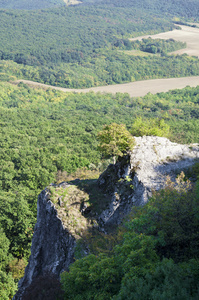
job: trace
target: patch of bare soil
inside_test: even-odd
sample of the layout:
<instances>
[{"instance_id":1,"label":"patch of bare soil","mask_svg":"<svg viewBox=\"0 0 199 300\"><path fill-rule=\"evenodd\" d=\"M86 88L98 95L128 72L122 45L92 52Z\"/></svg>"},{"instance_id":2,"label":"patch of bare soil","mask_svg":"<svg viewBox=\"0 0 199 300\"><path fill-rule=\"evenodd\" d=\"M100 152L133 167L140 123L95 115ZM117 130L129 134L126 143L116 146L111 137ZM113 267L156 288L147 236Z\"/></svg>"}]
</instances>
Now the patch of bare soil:
<instances>
[{"instance_id":1,"label":"patch of bare soil","mask_svg":"<svg viewBox=\"0 0 199 300\"><path fill-rule=\"evenodd\" d=\"M182 29L180 30L176 29L172 31L165 32L154 35L147 35L134 38L130 39L131 40L143 40L141 39L150 37L154 39L173 39L177 41L186 42L187 46L187 48L178 50L172 53L177 54L183 54L185 53L191 56L195 56L199 57L199 28L186 26L184 25L177 25Z\"/></svg>"},{"instance_id":2,"label":"patch of bare soil","mask_svg":"<svg viewBox=\"0 0 199 300\"><path fill-rule=\"evenodd\" d=\"M83 3L82 2L78 0L65 0L63 1L67 4L65 5L75 5Z\"/></svg>"}]
</instances>

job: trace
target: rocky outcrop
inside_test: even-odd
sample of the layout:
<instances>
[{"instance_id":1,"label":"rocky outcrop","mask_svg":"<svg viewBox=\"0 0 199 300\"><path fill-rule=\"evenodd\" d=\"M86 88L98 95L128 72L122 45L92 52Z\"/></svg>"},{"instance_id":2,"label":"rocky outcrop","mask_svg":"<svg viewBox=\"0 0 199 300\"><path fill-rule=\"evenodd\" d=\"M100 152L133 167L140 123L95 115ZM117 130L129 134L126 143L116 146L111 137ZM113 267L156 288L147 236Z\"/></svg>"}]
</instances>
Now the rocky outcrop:
<instances>
[{"instance_id":1,"label":"rocky outcrop","mask_svg":"<svg viewBox=\"0 0 199 300\"><path fill-rule=\"evenodd\" d=\"M28 265L26 268L24 277L20 280L19 284L19 288L17 293L13 299L17 300L22 299L23 292L31 283L33 279L40 275L42 275L46 272L51 272L59 276L61 272L68 269L69 265L73 262L75 242L75 239L68 231L63 225L61 219L57 216L57 211L54 205L50 200L50 194L48 188L41 192L38 198L37 211L37 222L35 226L31 249L31 254Z\"/></svg>"},{"instance_id":2,"label":"rocky outcrop","mask_svg":"<svg viewBox=\"0 0 199 300\"><path fill-rule=\"evenodd\" d=\"M63 271L68 269L69 265L73 262L74 252L76 241L88 224L83 207L90 211L95 218L94 226L105 232L113 225L119 224L124 217L131 209L133 205L142 205L147 202L153 190L157 190L165 186L166 179L168 174L175 179L176 172L191 167L199 156L199 144L187 145L182 145L170 142L168 139L161 137L138 137L133 151L126 156L121 158L115 165L110 165L104 173L98 178L98 184L105 198L109 197L110 201L106 203L106 208L99 214L92 211L92 206L88 208L89 198L89 193L87 194L81 189L67 183L63 183L58 186L52 186L53 192L48 187L39 195L38 202L37 222L32 241L31 254L24 278L19 283L19 290L13 299L20 300L23 292L33 279L47 271L53 272L58 275Z\"/></svg>"},{"instance_id":3,"label":"rocky outcrop","mask_svg":"<svg viewBox=\"0 0 199 300\"><path fill-rule=\"evenodd\" d=\"M197 144L185 145L173 143L166 138L162 137L155 137L140 137L136 138L136 146L133 151L131 155L131 169L134 170L136 177L134 180L135 184L135 188L141 183L144 191L142 197L135 195L133 201L135 204L142 205L147 201L152 189L157 190L161 189L165 184L167 174L174 178L180 170L184 170L193 165L199 157L199 145Z\"/></svg>"},{"instance_id":4,"label":"rocky outcrop","mask_svg":"<svg viewBox=\"0 0 199 300\"><path fill-rule=\"evenodd\" d=\"M148 200L152 193L152 190L157 190L163 188L166 182L168 174L173 180L176 176L176 173L187 168L192 166L197 159L199 159L199 144L185 145L174 143L163 137L149 136L145 136L143 137L135 137L136 145L133 150L128 156L124 157L115 165L110 165L106 171L98 179L99 186L103 189L105 193L109 193L112 200L108 208L104 210L99 219L101 226L106 226L114 223L119 224L124 216L130 211L133 205L144 205Z\"/></svg>"}]
</instances>

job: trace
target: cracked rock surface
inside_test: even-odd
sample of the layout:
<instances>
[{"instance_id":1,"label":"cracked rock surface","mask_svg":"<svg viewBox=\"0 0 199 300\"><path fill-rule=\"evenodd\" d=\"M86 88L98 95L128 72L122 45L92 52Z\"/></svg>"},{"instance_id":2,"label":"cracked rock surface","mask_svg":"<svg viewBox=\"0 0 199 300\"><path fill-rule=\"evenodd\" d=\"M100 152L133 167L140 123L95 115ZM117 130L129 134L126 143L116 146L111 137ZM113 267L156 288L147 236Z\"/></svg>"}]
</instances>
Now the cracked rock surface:
<instances>
[{"instance_id":1,"label":"cracked rock surface","mask_svg":"<svg viewBox=\"0 0 199 300\"><path fill-rule=\"evenodd\" d=\"M152 193L152 190L158 190L164 187L168 174L171 178L175 178L176 173L192 166L199 157L199 145L197 144L186 145L174 143L164 137L148 136L144 136L142 137L135 137L136 144L133 150L128 156L121 158L119 162L115 165L110 165L104 173L98 179L99 186L112 197L112 201L108 209L101 214L101 224L109 224L114 223L119 224L124 216L128 213L133 205L144 205L148 200Z\"/></svg>"}]
</instances>

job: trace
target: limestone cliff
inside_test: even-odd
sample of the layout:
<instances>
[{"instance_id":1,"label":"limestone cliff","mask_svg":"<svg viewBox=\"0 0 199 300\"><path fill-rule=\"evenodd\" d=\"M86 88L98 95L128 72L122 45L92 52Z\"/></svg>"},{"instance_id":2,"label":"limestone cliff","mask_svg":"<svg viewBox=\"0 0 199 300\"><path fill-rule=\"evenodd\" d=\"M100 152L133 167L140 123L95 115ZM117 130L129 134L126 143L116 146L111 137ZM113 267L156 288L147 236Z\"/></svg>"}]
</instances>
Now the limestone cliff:
<instances>
[{"instance_id":1,"label":"limestone cliff","mask_svg":"<svg viewBox=\"0 0 199 300\"><path fill-rule=\"evenodd\" d=\"M193 165L199 157L199 144L185 145L174 143L163 137L147 136L142 137L135 137L136 145L131 153L127 156L123 158L115 165L110 165L106 171L102 174L98 180L101 188L113 198L108 208L101 214L99 222L105 226L112 223L120 223L122 219L130 210L133 205L144 205L148 200L152 193L152 190L157 190L164 187L168 174L171 178L175 178L177 173Z\"/></svg>"},{"instance_id":2,"label":"limestone cliff","mask_svg":"<svg viewBox=\"0 0 199 300\"><path fill-rule=\"evenodd\" d=\"M199 144L187 145L182 145L170 142L168 139L159 137L140 137L135 139L136 145L132 152L118 161L116 165L110 165L104 173L99 178L97 182L84 182L78 181L70 183L63 183L57 186L52 185L47 188L39 195L38 202L37 222L32 241L31 254L24 278L19 283L19 290L13 299L17 300L22 299L23 292L33 279L42 274L46 271L50 271L58 275L64 270L67 270L69 266L73 261L75 245L77 239L81 238L84 231L93 226L105 232L109 229L110 225L117 225L130 210L133 205L143 205L150 197L152 190L157 190L161 188L165 185L167 175L175 178L176 172L190 167L199 157Z\"/></svg>"}]
</instances>

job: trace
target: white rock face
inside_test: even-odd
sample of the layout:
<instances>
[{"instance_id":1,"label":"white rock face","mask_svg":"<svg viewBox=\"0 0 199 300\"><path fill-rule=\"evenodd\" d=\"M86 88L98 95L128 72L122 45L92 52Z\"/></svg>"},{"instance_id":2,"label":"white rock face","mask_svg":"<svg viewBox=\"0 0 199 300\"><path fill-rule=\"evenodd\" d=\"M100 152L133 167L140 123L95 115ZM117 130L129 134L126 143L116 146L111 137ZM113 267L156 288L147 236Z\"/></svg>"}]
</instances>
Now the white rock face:
<instances>
[{"instance_id":1,"label":"white rock face","mask_svg":"<svg viewBox=\"0 0 199 300\"><path fill-rule=\"evenodd\" d=\"M143 205L148 199L148 192L151 192L152 189L157 190L163 187L165 183L167 174L168 175L172 176L174 172L185 169L193 165L196 159L199 159L199 144L184 145L173 143L166 138L162 137L148 136L142 137L135 137L136 145L131 154L130 159L130 166L131 170L135 169L135 176L136 174L135 182L142 183L145 190L143 197L139 198L134 197L134 201L139 205Z\"/></svg>"},{"instance_id":2,"label":"white rock face","mask_svg":"<svg viewBox=\"0 0 199 300\"><path fill-rule=\"evenodd\" d=\"M163 137L149 136L145 136L143 137L135 137L136 145L131 153L129 157L124 158L115 165L111 165L99 178L99 185L106 193L110 193L110 197L112 197L112 201L108 208L104 211L99 218L99 223L103 226L114 224L119 224L124 216L130 211L133 205L144 205L152 194L152 190L158 190L164 187L168 175L175 179L176 174L175 173L192 166L199 157L199 144L183 145L174 143Z\"/></svg>"}]
</instances>

